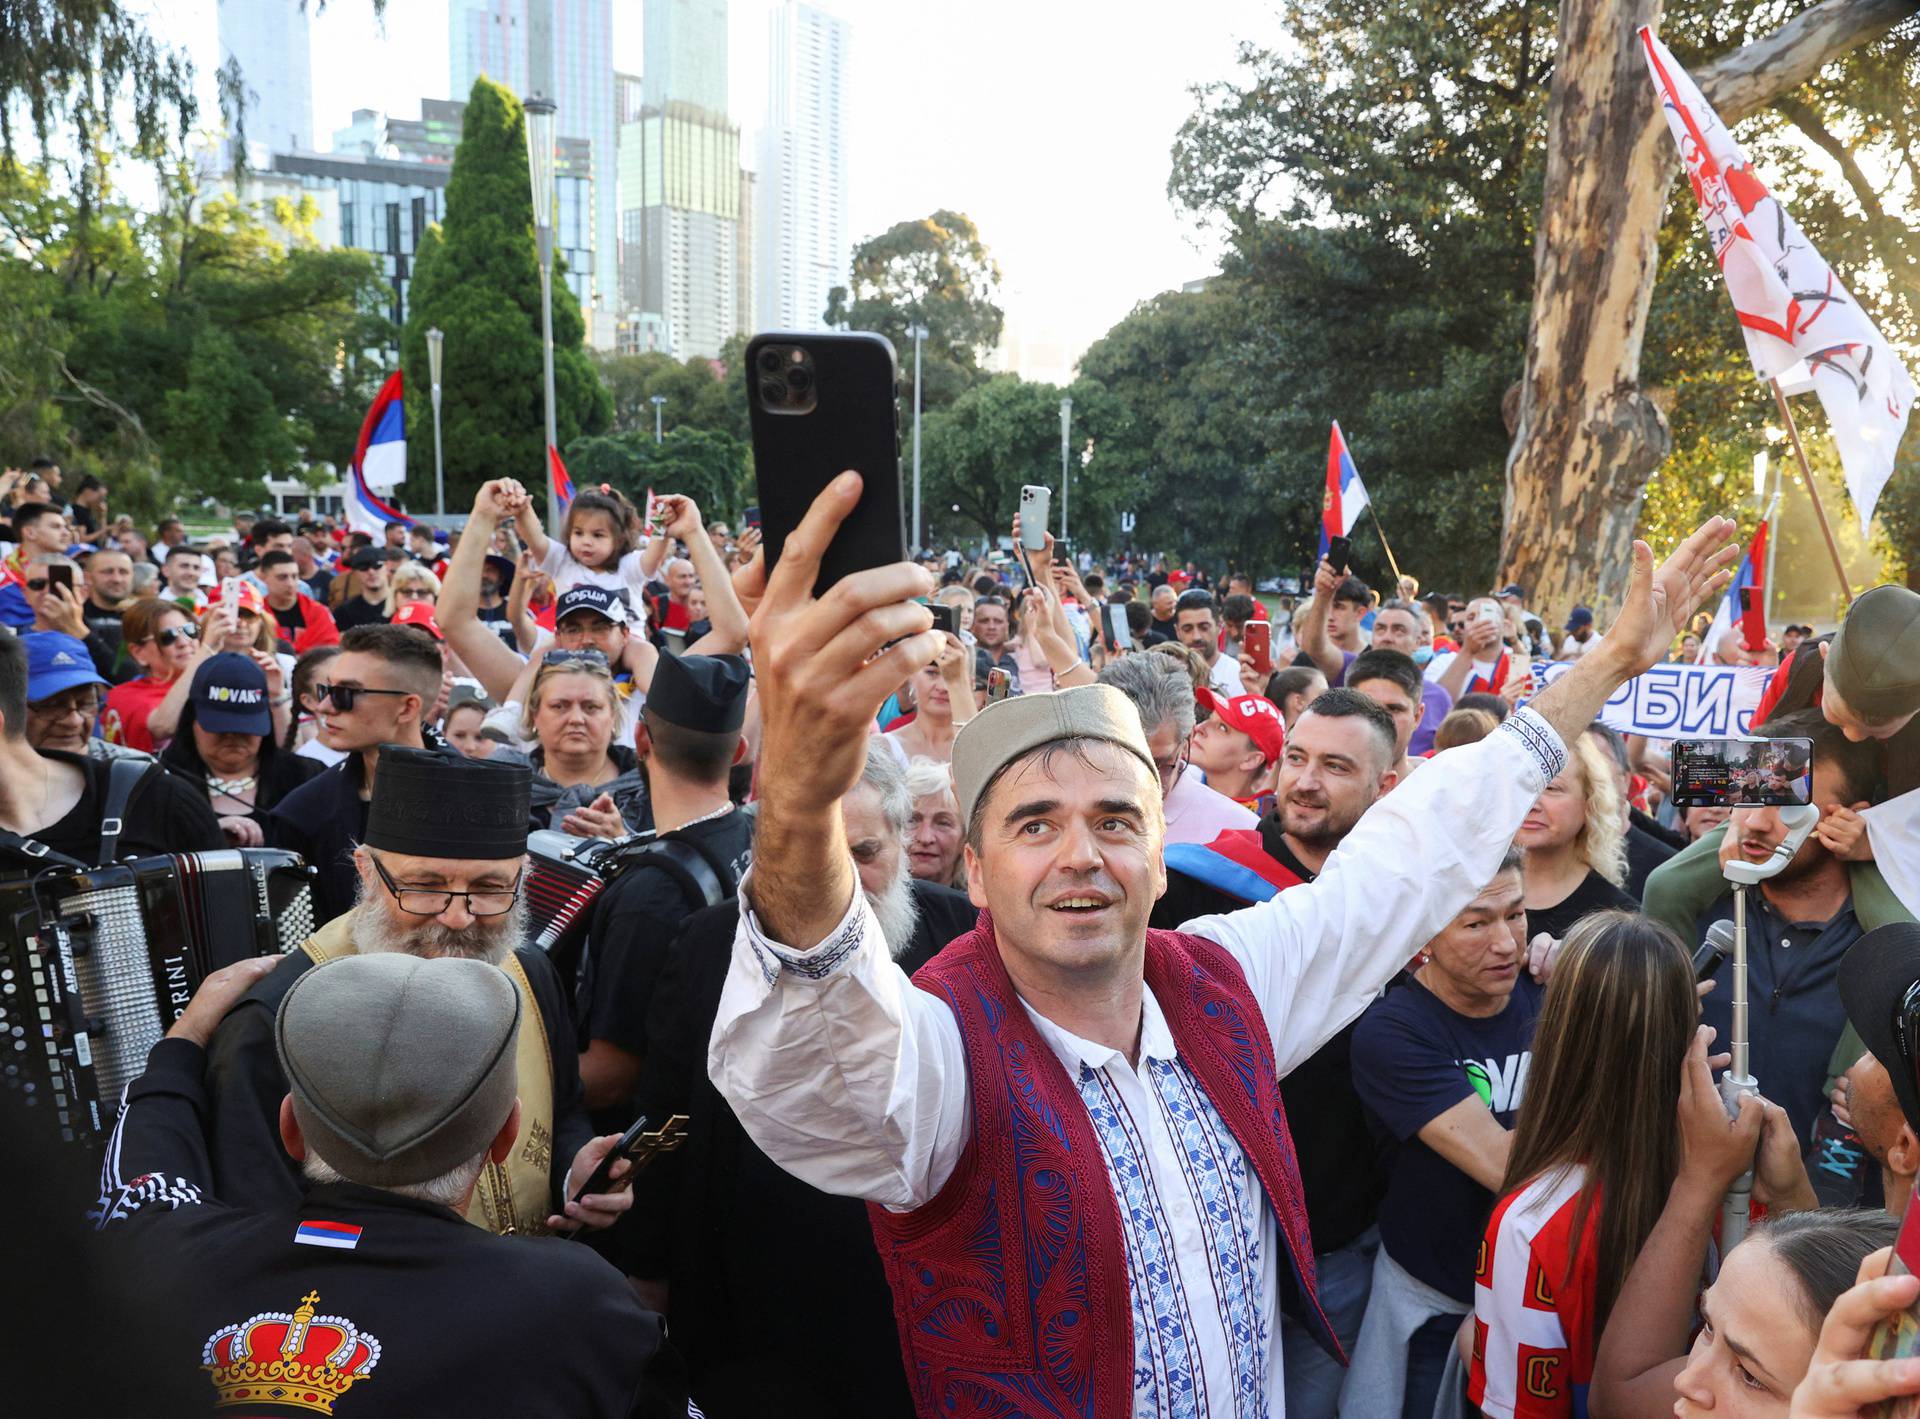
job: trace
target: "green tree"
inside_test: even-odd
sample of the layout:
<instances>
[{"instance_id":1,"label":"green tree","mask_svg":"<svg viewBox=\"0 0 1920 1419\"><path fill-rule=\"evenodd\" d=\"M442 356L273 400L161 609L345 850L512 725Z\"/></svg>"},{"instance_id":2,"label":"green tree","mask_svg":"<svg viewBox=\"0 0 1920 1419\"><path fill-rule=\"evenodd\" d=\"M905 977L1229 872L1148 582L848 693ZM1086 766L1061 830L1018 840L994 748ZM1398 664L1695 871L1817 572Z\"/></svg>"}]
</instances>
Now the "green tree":
<instances>
[{"instance_id":1,"label":"green tree","mask_svg":"<svg viewBox=\"0 0 1920 1419\"><path fill-rule=\"evenodd\" d=\"M187 168L166 168L159 208L142 212L96 192L91 220L78 221L80 196L60 169L0 162L0 226L11 246L0 275L10 314L0 345L9 397L2 427L73 467L107 476L118 505L158 500L169 492L253 506L263 499L262 478L296 475L312 461L345 457L368 393L360 359L342 354L391 341L391 327L376 313L384 287L367 253L320 249L313 240L314 204L278 202L270 212L226 195L203 204Z\"/></svg>"},{"instance_id":2,"label":"green tree","mask_svg":"<svg viewBox=\"0 0 1920 1419\"><path fill-rule=\"evenodd\" d=\"M900 356L903 408L912 408L913 341L908 329L917 321L929 331L922 343L923 410L947 404L984 377L982 362L998 344L1005 319L998 304L1000 272L974 222L963 214L943 209L923 219L904 221L853 248L849 287L834 287L824 318L829 325L884 334Z\"/></svg>"},{"instance_id":3,"label":"green tree","mask_svg":"<svg viewBox=\"0 0 1920 1419\"><path fill-rule=\"evenodd\" d=\"M655 420L654 394L665 398L661 411L663 428L687 427L724 432L741 441L748 437L747 406L743 382L734 376L745 341L736 338L733 359L692 358L682 362L658 351L638 354L595 354L594 363L611 396L611 431L652 434Z\"/></svg>"},{"instance_id":4,"label":"green tree","mask_svg":"<svg viewBox=\"0 0 1920 1419\"><path fill-rule=\"evenodd\" d=\"M1611 540L1638 520L1653 533L1738 486L1771 409L1753 377L1685 185L1666 198L1671 152L1637 54L1608 67L1639 19L1652 20L1733 118L1768 103L1739 129L1750 153L1854 291L1878 293L1883 327L1897 341L1912 339L1914 234L1881 211L1911 174L1920 68L1910 41L1875 36L1911 3L1722 8L1700 0L1669 4L1531 0L1493 8L1346 0L1306 0L1288 9L1284 43L1246 50L1232 80L1203 88L1175 146L1171 195L1228 237L1227 276L1248 306L1250 357L1305 379L1275 394L1317 426L1339 416L1390 536L1415 512L1421 535L1395 545L1409 572L1474 587L1496 570L1486 545L1506 506L1502 575L1528 563L1590 596L1617 568ZM1806 142L1828 149L1866 148L1895 180L1877 190L1846 175L1854 216L1808 159ZM1593 202L1558 215L1552 243L1536 241L1553 150L1567 173L1607 172ZM1592 372L1569 353L1591 339L1593 367L1627 371L1620 385L1561 390L1521 384L1530 351L1559 350L1569 383ZM1671 427L1674 454L1646 489L1646 450ZM1606 265L1644 242L1651 307L1633 271ZM1550 126L1550 96L1568 88L1596 106L1566 108L1566 126ZM1541 454L1548 406L1569 451L1560 463ZM1754 41L1778 30L1777 65L1756 71ZM1552 266L1548 306L1536 301L1535 253ZM1517 430L1530 453L1520 475L1503 464ZM1595 213L1621 205L1618 231L1595 231ZM1318 486L1318 451L1302 448L1302 475ZM1568 66L1559 28L1571 24L1580 44Z\"/></svg>"},{"instance_id":5,"label":"green tree","mask_svg":"<svg viewBox=\"0 0 1920 1419\"><path fill-rule=\"evenodd\" d=\"M566 459L576 490L604 484L619 490L643 510L647 490L693 496L707 519L738 519L744 508L754 502L748 445L724 431L678 426L668 429L657 445L650 429L584 437L574 442L566 451Z\"/></svg>"},{"instance_id":6,"label":"green tree","mask_svg":"<svg viewBox=\"0 0 1920 1419\"><path fill-rule=\"evenodd\" d=\"M429 370L425 331L436 326L445 334L442 418L447 504L462 507L486 479L511 475L534 489L546 487L540 278L532 215L523 108L511 93L483 76L470 93L447 190L445 223L432 232L417 255L402 349L410 442L406 488L411 507L432 506L434 484ZM577 300L563 279L564 265L556 260L553 306L557 441L563 449L582 435L603 432L611 421L612 402L582 344L585 327Z\"/></svg>"}]
</instances>

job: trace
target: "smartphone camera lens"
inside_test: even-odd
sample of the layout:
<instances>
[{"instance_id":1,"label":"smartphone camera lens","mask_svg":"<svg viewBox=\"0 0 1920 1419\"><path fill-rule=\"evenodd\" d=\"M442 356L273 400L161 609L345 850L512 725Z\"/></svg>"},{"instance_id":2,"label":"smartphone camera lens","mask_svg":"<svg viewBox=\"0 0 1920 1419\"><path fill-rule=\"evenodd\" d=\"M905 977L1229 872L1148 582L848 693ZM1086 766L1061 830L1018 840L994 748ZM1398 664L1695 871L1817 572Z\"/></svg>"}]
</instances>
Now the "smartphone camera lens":
<instances>
[{"instance_id":1,"label":"smartphone camera lens","mask_svg":"<svg viewBox=\"0 0 1920 1419\"><path fill-rule=\"evenodd\" d=\"M785 382L777 378L769 378L761 381L760 388L762 400L769 406L780 406L786 402L787 390Z\"/></svg>"},{"instance_id":2,"label":"smartphone camera lens","mask_svg":"<svg viewBox=\"0 0 1920 1419\"><path fill-rule=\"evenodd\" d=\"M776 349L769 347L761 350L759 357L759 364L762 371L771 374L778 374L783 364L781 353Z\"/></svg>"},{"instance_id":3,"label":"smartphone camera lens","mask_svg":"<svg viewBox=\"0 0 1920 1419\"><path fill-rule=\"evenodd\" d=\"M809 390L813 382L812 371L802 366L796 366L787 370L787 382L797 394L803 394Z\"/></svg>"}]
</instances>

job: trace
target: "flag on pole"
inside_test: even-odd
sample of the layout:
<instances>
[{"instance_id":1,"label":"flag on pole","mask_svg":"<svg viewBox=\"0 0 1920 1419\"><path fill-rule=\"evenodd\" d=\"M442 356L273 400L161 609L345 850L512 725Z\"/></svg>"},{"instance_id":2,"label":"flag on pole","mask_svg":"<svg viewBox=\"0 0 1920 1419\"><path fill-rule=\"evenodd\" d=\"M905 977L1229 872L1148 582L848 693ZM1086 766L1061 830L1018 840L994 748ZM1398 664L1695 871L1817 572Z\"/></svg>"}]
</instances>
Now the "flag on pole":
<instances>
[{"instance_id":1,"label":"flag on pole","mask_svg":"<svg viewBox=\"0 0 1920 1419\"><path fill-rule=\"evenodd\" d=\"M1723 636L1737 627L1741 628L1743 644L1750 650L1761 650L1767 642L1764 572L1770 520L1774 510L1771 505L1763 517L1702 641L1696 663L1711 663ZM1743 591L1748 593L1743 607Z\"/></svg>"},{"instance_id":2,"label":"flag on pole","mask_svg":"<svg viewBox=\"0 0 1920 1419\"><path fill-rule=\"evenodd\" d=\"M381 499L374 489L389 489L405 478L404 410L402 376L398 369L388 376L370 407L361 429L351 464L345 509L350 529L370 532L378 541L387 523L397 521L412 526L413 520Z\"/></svg>"},{"instance_id":3,"label":"flag on pole","mask_svg":"<svg viewBox=\"0 0 1920 1419\"><path fill-rule=\"evenodd\" d=\"M547 449L552 496L560 516L564 517L575 495L573 483L557 449L550 444Z\"/></svg>"},{"instance_id":4,"label":"flag on pole","mask_svg":"<svg viewBox=\"0 0 1920 1419\"><path fill-rule=\"evenodd\" d=\"M1339 424L1336 420L1332 425L1327 467L1319 548L1320 556L1325 557L1333 536L1350 536L1370 500L1348 450Z\"/></svg>"},{"instance_id":5,"label":"flag on pole","mask_svg":"<svg viewBox=\"0 0 1920 1419\"><path fill-rule=\"evenodd\" d=\"M1751 163L1689 77L1648 26L1639 30L1665 115L1684 164L1759 378L1779 381L1787 394L1814 389L1826 412L1863 533L1892 470L1915 396L1913 380L1893 350L1753 169Z\"/></svg>"}]
</instances>

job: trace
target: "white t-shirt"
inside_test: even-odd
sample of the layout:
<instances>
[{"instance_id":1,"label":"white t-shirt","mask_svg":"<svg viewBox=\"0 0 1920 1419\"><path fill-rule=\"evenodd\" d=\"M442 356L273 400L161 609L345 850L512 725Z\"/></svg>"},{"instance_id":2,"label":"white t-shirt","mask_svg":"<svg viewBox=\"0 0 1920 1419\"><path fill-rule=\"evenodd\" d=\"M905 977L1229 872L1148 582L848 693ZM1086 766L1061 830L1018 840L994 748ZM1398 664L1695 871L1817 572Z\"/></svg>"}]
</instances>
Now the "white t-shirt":
<instances>
[{"instance_id":1,"label":"white t-shirt","mask_svg":"<svg viewBox=\"0 0 1920 1419\"><path fill-rule=\"evenodd\" d=\"M582 584L591 584L615 591L626 591L631 608L637 611L641 609L640 600L647 578L641 567L642 550L637 549L624 555L614 571L597 571L588 568L572 557L564 538L549 538L547 553L540 567L554 582L556 596Z\"/></svg>"},{"instance_id":2,"label":"white t-shirt","mask_svg":"<svg viewBox=\"0 0 1920 1419\"><path fill-rule=\"evenodd\" d=\"M1582 656L1598 647L1602 638L1598 635L1591 636L1583 642L1569 634L1564 638L1558 658L1564 661L1578 660Z\"/></svg>"},{"instance_id":3,"label":"white t-shirt","mask_svg":"<svg viewBox=\"0 0 1920 1419\"><path fill-rule=\"evenodd\" d=\"M1223 653L1217 655L1209 671L1210 686L1218 696L1228 699L1236 698L1246 693L1240 679L1238 661Z\"/></svg>"},{"instance_id":4,"label":"white t-shirt","mask_svg":"<svg viewBox=\"0 0 1920 1419\"><path fill-rule=\"evenodd\" d=\"M1435 653L1425 668L1424 677L1428 682L1439 682L1456 659L1458 652L1439 651ZM1498 667L1498 659L1489 661L1476 661L1468 678L1469 682L1476 677L1490 684Z\"/></svg>"}]
</instances>

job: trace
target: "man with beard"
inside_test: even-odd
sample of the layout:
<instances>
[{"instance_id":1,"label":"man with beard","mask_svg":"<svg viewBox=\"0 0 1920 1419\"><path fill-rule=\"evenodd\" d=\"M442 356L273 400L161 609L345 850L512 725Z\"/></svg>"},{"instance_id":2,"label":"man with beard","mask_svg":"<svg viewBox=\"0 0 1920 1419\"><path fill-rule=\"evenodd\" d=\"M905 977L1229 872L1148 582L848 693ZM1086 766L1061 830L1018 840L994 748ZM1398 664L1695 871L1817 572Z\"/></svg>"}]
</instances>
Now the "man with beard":
<instances>
[{"instance_id":1,"label":"man with beard","mask_svg":"<svg viewBox=\"0 0 1920 1419\"><path fill-rule=\"evenodd\" d=\"M1393 787L1399 746L1395 722L1375 701L1351 688L1325 691L1302 712L1285 738L1274 804L1254 829L1222 832L1211 844L1167 844L1167 889L1150 916L1150 924L1164 929L1206 914L1232 911L1315 879L1326 861L1371 805ZM1321 1304L1348 1354L1352 1353L1367 1306L1378 1239L1376 1222L1387 1181L1385 1160L1353 1085L1350 1058L1355 1024L1348 1024L1280 1083L1296 1147L1318 1274ZM1303 1326L1282 1317L1288 1413L1294 1419L1332 1419L1346 1372L1317 1346Z\"/></svg>"},{"instance_id":2,"label":"man with beard","mask_svg":"<svg viewBox=\"0 0 1920 1419\"><path fill-rule=\"evenodd\" d=\"M706 1075L706 1048L724 984L740 910L735 900L694 915L674 945L653 997L650 1048L638 1093L642 1110L652 1121L683 1113L690 1118L688 1139L678 1151L660 1156L636 1180L634 1217L620 1231L630 1247L622 1262L639 1278L647 1305L671 1312L675 1345L688 1365L690 1389L709 1419L757 1419L763 1415L908 1419L912 1411L886 1286L862 1204L816 1190L785 1172L754 1145ZM894 960L909 975L974 924L976 914L963 893L911 878L905 846L912 804L903 771L883 744L873 739L859 784L841 800L845 834L865 898L876 914ZM833 1323L817 1327L792 1325L791 1297L768 1278L804 1279L810 1308Z\"/></svg>"},{"instance_id":3,"label":"man with beard","mask_svg":"<svg viewBox=\"0 0 1920 1419\"><path fill-rule=\"evenodd\" d=\"M521 1031L517 1048L521 1126L513 1152L484 1169L465 1213L468 1220L502 1235L605 1227L630 1206L630 1194L595 1195L575 1204L571 1188L590 1174L618 1137L593 1138L580 1102L577 1049L559 976L541 950L518 947L525 935L523 884L531 772L523 766L469 760L389 745L381 750L363 843L351 854L360 887L352 910L329 922L289 956L223 1020L210 1045L208 1079L217 1196L236 1205L261 1208L297 1198L301 1170L279 1145L277 1118L288 1087L273 1042L274 1015L284 997L310 967L351 955L384 953L475 958L501 966L521 996L523 1017L541 1027Z\"/></svg>"}]
</instances>

